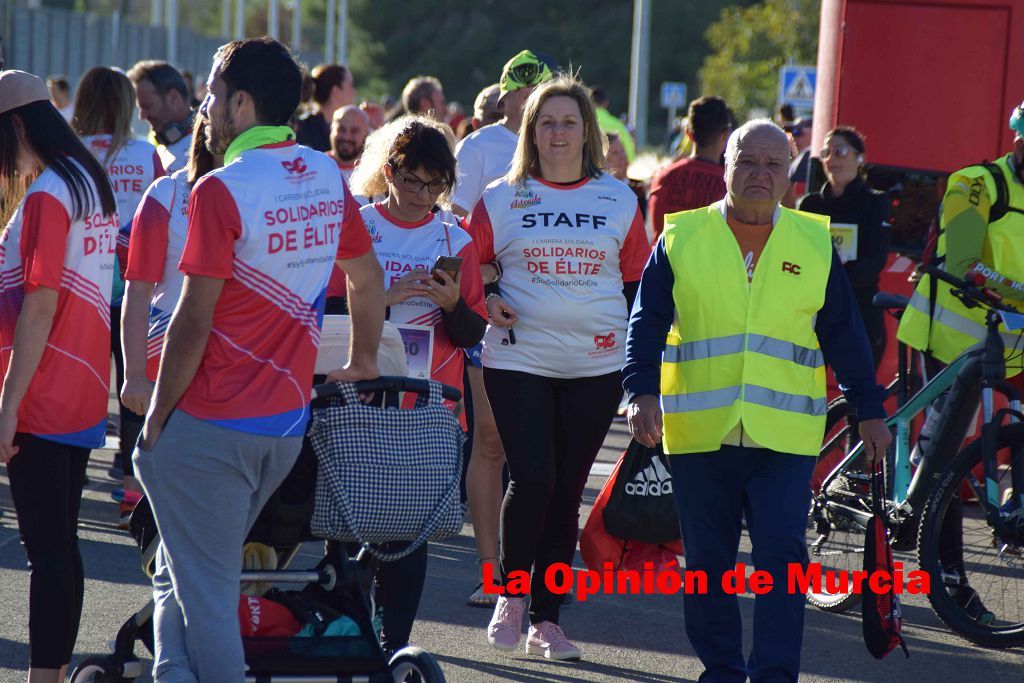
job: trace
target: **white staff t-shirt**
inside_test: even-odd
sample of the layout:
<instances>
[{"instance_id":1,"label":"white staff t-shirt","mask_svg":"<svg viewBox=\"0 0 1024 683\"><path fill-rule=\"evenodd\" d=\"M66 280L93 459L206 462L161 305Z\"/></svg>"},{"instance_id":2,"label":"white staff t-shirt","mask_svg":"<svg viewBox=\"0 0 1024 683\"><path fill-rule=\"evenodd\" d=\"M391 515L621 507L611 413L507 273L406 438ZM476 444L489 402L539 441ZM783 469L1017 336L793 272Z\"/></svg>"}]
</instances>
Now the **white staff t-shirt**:
<instances>
[{"instance_id":1,"label":"white staff t-shirt","mask_svg":"<svg viewBox=\"0 0 1024 683\"><path fill-rule=\"evenodd\" d=\"M520 317L514 329L515 344L506 329L490 326L484 338L483 366L559 378L594 377L622 369L628 313L622 283L638 281L651 251L636 196L629 187L608 174L567 185L553 184L531 176L522 186L510 186L503 178L489 185L472 214L470 229L483 263L498 260L504 272L499 283L502 296Z\"/></svg>"},{"instance_id":2,"label":"white staff t-shirt","mask_svg":"<svg viewBox=\"0 0 1024 683\"><path fill-rule=\"evenodd\" d=\"M176 142L169 145L162 145L157 148L161 161L167 173L172 173L176 171L184 169L188 161L188 157L189 151L192 145L193 135L189 133Z\"/></svg>"},{"instance_id":3,"label":"white staff t-shirt","mask_svg":"<svg viewBox=\"0 0 1024 683\"><path fill-rule=\"evenodd\" d=\"M457 162L456 181L452 199L452 203L469 212L473 210L487 186L492 182L508 173L518 142L518 135L498 122L481 128L468 136L457 145L455 154Z\"/></svg>"},{"instance_id":4,"label":"white staff t-shirt","mask_svg":"<svg viewBox=\"0 0 1024 683\"><path fill-rule=\"evenodd\" d=\"M188 207L191 188L185 170L181 170L168 177L159 178L149 187L136 213L127 257L126 280L147 282L156 284L150 308L147 347L147 376L152 381L156 380L166 330L182 290L184 275L178 268L184 249L188 224Z\"/></svg>"}]
</instances>

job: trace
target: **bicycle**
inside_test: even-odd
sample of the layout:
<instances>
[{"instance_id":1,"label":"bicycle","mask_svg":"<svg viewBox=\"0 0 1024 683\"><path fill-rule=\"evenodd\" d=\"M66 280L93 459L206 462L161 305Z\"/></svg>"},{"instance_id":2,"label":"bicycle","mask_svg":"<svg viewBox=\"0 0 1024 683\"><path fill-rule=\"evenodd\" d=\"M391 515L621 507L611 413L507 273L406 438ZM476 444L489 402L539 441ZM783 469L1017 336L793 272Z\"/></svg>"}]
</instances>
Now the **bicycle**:
<instances>
[{"instance_id":1,"label":"bicycle","mask_svg":"<svg viewBox=\"0 0 1024 683\"><path fill-rule=\"evenodd\" d=\"M1018 313L977 282L966 282L934 267L927 272L952 286L951 292L969 307L986 307L986 339L957 358L906 401L886 421L896 436L884 464L887 515L894 550L918 549L918 563L931 579L929 601L937 616L954 632L977 644L990 647L1012 647L1024 643L1024 419L1018 391L1005 381L1004 340L998 329L1002 315ZM830 406L826 420L826 438L818 460L830 469L812 499L808 520L808 548L811 561L823 563L822 570L862 570L865 527L870 516L870 475L865 471L862 445L856 437L857 422L852 408L841 398ZM932 437L924 445L924 456L915 472L910 461L912 424L938 397L948 393ZM842 612L856 605L860 597L849 582L844 586L837 582L821 592L808 594L808 602L826 611ZM975 421L979 399L983 416L982 437L961 450L961 445ZM966 507L958 494L964 484L980 504L979 508ZM1009 407L995 410L995 391L1007 397ZM1010 450L1008 467L1000 465L999 452ZM980 464L984 469L983 482L972 471ZM888 308L901 302L891 297ZM901 357L901 372L907 369Z\"/></svg>"}]
</instances>

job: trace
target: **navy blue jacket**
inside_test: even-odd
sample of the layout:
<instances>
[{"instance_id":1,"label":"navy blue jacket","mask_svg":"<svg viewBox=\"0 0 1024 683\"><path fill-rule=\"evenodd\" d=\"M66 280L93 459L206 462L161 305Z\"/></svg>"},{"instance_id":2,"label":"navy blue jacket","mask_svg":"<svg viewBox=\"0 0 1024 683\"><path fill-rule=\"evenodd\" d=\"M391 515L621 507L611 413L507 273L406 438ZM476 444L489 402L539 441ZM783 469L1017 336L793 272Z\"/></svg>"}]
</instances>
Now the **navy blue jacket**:
<instances>
[{"instance_id":1,"label":"navy blue jacket","mask_svg":"<svg viewBox=\"0 0 1024 683\"><path fill-rule=\"evenodd\" d=\"M824 304L817 317L815 329L825 361L833 370L846 398L856 410L861 420L884 418L885 390L876 382L871 350L849 280L835 251L827 283ZM664 240L660 239L651 255L643 273L630 318L626 350L626 364L623 370L623 385L630 398L643 394L660 395L660 367L667 336L673 321L675 308L672 293L674 277L664 246Z\"/></svg>"}]
</instances>

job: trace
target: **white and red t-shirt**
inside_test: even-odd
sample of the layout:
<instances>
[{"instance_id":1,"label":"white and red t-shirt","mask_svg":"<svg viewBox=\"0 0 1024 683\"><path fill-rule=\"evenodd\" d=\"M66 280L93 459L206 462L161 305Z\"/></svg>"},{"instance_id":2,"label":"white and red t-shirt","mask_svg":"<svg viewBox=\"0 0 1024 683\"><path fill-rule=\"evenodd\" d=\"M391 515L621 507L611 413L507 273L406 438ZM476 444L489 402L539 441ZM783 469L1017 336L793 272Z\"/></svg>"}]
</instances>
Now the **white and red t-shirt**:
<instances>
[{"instance_id":1,"label":"white and red t-shirt","mask_svg":"<svg viewBox=\"0 0 1024 683\"><path fill-rule=\"evenodd\" d=\"M147 350L147 376L152 381L156 380L164 339L169 322L182 291L184 275L178 268L184 249L188 224L188 206L191 187L188 181L186 170L180 170L169 176L160 177L148 189L135 215L128 254L125 279L156 284L150 307Z\"/></svg>"},{"instance_id":2,"label":"white and red t-shirt","mask_svg":"<svg viewBox=\"0 0 1024 683\"><path fill-rule=\"evenodd\" d=\"M514 345L505 329L489 326L484 339L483 366L521 371L548 377L567 378L600 376L623 368L628 313L622 283L638 281L651 251L636 196L630 188L607 173L595 178L563 186L531 177L521 186L509 186L503 178L489 185L472 214L470 230L483 263L498 260L504 272L499 285L503 297L520 317L514 328Z\"/></svg>"},{"instance_id":3,"label":"white and red t-shirt","mask_svg":"<svg viewBox=\"0 0 1024 683\"><path fill-rule=\"evenodd\" d=\"M469 234L454 223L443 222L436 214L430 213L421 221L414 223L404 222L389 214L383 204L372 204L363 207L360 212L385 275L385 289L409 272L417 268L430 272L438 256L458 256L463 258L460 285L461 295L468 307L486 320L482 282L477 251ZM464 352L450 340L443 323L443 310L428 297L414 297L390 307L389 323L433 326L433 350L430 376L441 383L456 387L462 387ZM415 401L415 396L406 396L411 406Z\"/></svg>"},{"instance_id":4,"label":"white and red t-shirt","mask_svg":"<svg viewBox=\"0 0 1024 683\"><path fill-rule=\"evenodd\" d=\"M126 141L112 157L106 158L112 143L112 136L107 133L82 137L83 142L93 155L103 164L112 185L122 223L119 227L118 240L118 257L122 277L127 260L129 240L136 211L147 189L156 179L165 175L164 168L155 147L148 142L133 139Z\"/></svg>"},{"instance_id":5,"label":"white and red t-shirt","mask_svg":"<svg viewBox=\"0 0 1024 683\"><path fill-rule=\"evenodd\" d=\"M57 307L42 358L19 407L17 430L64 444L93 448L102 446L105 434L110 374L110 300L118 222L117 213L104 216L97 191L89 179L93 210L75 220L71 195L67 185L51 168L45 169L33 183L0 238L0 370L5 376L9 368L16 326L25 294L43 286L58 291Z\"/></svg>"},{"instance_id":6,"label":"white and red t-shirt","mask_svg":"<svg viewBox=\"0 0 1024 683\"><path fill-rule=\"evenodd\" d=\"M328 298L335 297L344 297L347 293L347 284L345 278L345 274L336 264L332 271L328 287ZM334 160L338 167L347 186L349 186L351 177L356 167L355 163L350 164L339 160L334 156L333 151L326 153ZM354 194L353 197L360 206L364 206L370 203L370 199L362 195Z\"/></svg>"},{"instance_id":7,"label":"white and red t-shirt","mask_svg":"<svg viewBox=\"0 0 1024 683\"><path fill-rule=\"evenodd\" d=\"M231 429L269 436L300 436L304 433L329 275L336 259L357 258L373 248L355 203L334 162L324 154L288 141L244 151L235 161L203 177L193 188L188 207L188 231L180 268L185 274L226 280L214 312L211 332L199 369L177 407L190 415Z\"/></svg>"}]
</instances>

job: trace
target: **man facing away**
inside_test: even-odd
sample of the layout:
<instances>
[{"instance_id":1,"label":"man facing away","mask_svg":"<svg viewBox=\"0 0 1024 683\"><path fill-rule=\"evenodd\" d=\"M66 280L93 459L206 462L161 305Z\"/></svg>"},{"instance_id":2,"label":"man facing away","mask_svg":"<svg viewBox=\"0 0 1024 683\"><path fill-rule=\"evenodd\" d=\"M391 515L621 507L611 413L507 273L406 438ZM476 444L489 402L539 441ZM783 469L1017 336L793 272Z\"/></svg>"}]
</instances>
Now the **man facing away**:
<instances>
[{"instance_id":1,"label":"man facing away","mask_svg":"<svg viewBox=\"0 0 1024 683\"><path fill-rule=\"evenodd\" d=\"M217 51L202 112L207 120L207 145L213 154L224 155L224 167L208 174L194 186L188 208L188 232L180 267L185 274L182 296L169 325L153 399L134 461L162 534L154 579L155 681L239 683L244 679L244 657L237 616L242 546L248 531L266 500L288 474L298 454L309 416L309 400L328 278L335 259L347 273L352 325L350 364L329 374L332 380L353 381L377 377L376 352L384 317L383 277L363 222L335 163L323 154L295 144L286 124L299 103L301 72L285 47L269 38L229 42Z\"/></svg>"}]
</instances>

